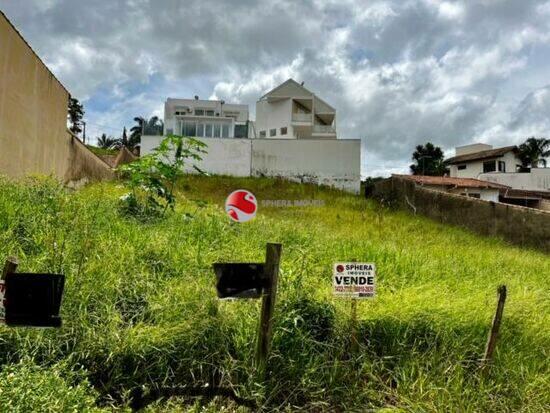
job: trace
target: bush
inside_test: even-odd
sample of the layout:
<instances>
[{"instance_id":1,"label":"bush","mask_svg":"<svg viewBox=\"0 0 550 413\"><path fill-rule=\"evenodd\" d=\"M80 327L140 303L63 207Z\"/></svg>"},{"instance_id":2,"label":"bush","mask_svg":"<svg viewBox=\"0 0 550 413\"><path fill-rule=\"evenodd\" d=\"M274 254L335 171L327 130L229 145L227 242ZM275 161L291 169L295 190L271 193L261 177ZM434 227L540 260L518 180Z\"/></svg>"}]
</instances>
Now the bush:
<instances>
[{"instance_id":1,"label":"bush","mask_svg":"<svg viewBox=\"0 0 550 413\"><path fill-rule=\"evenodd\" d=\"M17 364L6 366L0 373L0 412L22 413L35 412L99 412L104 410L95 407L96 394L89 384L83 377L82 373L71 372L62 365L57 365L47 368L41 367L28 360L24 360Z\"/></svg>"}]
</instances>

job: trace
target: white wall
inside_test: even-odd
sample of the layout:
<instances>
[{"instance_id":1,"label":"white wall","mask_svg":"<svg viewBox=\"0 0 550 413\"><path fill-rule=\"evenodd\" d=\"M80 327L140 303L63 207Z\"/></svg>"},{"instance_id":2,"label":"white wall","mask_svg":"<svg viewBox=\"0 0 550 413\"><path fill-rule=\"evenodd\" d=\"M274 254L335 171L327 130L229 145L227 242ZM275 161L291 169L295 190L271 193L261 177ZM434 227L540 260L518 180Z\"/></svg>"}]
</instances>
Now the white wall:
<instances>
[{"instance_id":1,"label":"white wall","mask_svg":"<svg viewBox=\"0 0 550 413\"><path fill-rule=\"evenodd\" d=\"M497 173L499 174L492 173L480 174L479 179L510 186L515 189L534 190L545 190L550 191L550 168L534 168L528 173Z\"/></svg>"},{"instance_id":2,"label":"white wall","mask_svg":"<svg viewBox=\"0 0 550 413\"><path fill-rule=\"evenodd\" d=\"M207 144L207 154L202 155L202 161L197 162L197 166L209 173L223 175L239 176L241 177L250 176L251 154L251 149L250 140L246 139L210 138L201 138L200 140ZM150 153L154 148L158 146L164 137L160 136L142 136L141 147L141 153L144 155ZM185 168L187 172L195 172L191 165Z\"/></svg>"},{"instance_id":3,"label":"white wall","mask_svg":"<svg viewBox=\"0 0 550 413\"><path fill-rule=\"evenodd\" d=\"M208 173L236 176L258 176L283 177L293 181L313 183L327 185L355 193L359 193L360 187L360 140L326 140L320 139L298 140L276 139L229 139L201 138L208 145L207 149L208 153L203 156L203 160L197 165ZM142 136L141 153L146 155L159 144L163 137L159 136Z\"/></svg>"},{"instance_id":4,"label":"white wall","mask_svg":"<svg viewBox=\"0 0 550 413\"><path fill-rule=\"evenodd\" d=\"M360 140L331 140L315 139L303 140L268 139L264 140L254 140L252 146L252 175L279 176L285 177L296 181L309 182L337 187L350 192L358 193L360 186Z\"/></svg>"},{"instance_id":5,"label":"white wall","mask_svg":"<svg viewBox=\"0 0 550 413\"><path fill-rule=\"evenodd\" d=\"M266 100L261 100L256 103L256 128L257 136L260 137L260 131L266 131L266 138L270 138L270 129L276 129L276 134L275 138L287 139L291 139L294 137L291 123L292 105L292 99L286 99L279 101L270 103ZM287 127L287 135L280 135L280 127Z\"/></svg>"}]
</instances>

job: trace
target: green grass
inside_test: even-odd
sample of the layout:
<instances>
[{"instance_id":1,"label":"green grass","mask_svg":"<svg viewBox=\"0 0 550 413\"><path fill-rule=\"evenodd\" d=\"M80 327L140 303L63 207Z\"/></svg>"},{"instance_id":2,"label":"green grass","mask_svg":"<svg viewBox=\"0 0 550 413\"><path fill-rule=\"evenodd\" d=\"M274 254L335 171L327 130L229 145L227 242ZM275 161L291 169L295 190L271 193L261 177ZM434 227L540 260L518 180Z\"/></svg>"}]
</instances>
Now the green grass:
<instances>
[{"instance_id":1,"label":"green grass","mask_svg":"<svg viewBox=\"0 0 550 413\"><path fill-rule=\"evenodd\" d=\"M21 271L61 271L68 277L62 311L64 326L59 330L0 327L0 402L5 393L24 409L60 411L125 408L134 389L159 386L208 384L234 388L243 397L256 400L265 410L354 411L393 409L404 411L540 412L550 410L550 257L540 252L511 246L500 240L482 237L405 213L380 210L375 203L340 192L276 180L193 176L181 183L177 209L163 220L145 223L118 215L118 198L126 191L119 183L93 184L77 192L66 192L45 178L19 183L0 180L0 257L18 255ZM225 261L262 262L267 242L282 242L283 250L274 336L268 381L259 383L253 368L254 346L260 301L217 301L211 263ZM331 296L332 262L353 259L377 263L377 298L359 302L359 353L350 354L350 301ZM260 208L256 219L243 225L230 222L223 212L223 200L234 188L249 188L259 199L319 199L326 202L323 207ZM509 293L491 374L484 377L477 370L496 303L496 286L506 283ZM228 399L201 400L189 397L160 400L148 406L146 411L247 411ZM75 395L81 395L82 404L74 408Z\"/></svg>"},{"instance_id":2,"label":"green grass","mask_svg":"<svg viewBox=\"0 0 550 413\"><path fill-rule=\"evenodd\" d=\"M110 149L97 147L92 145L86 145L88 149L89 149L94 153L97 155L114 155L118 154L118 150L114 149Z\"/></svg>"}]
</instances>

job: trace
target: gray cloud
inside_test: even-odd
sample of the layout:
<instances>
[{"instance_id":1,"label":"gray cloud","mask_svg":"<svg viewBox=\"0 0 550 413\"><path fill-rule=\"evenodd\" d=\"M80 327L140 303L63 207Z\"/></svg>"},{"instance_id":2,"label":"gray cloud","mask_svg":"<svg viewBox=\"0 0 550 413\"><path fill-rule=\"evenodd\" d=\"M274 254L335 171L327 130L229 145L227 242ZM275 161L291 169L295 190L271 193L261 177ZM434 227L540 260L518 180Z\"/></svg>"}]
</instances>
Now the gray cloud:
<instances>
[{"instance_id":1,"label":"gray cloud","mask_svg":"<svg viewBox=\"0 0 550 413\"><path fill-rule=\"evenodd\" d=\"M362 137L366 174L385 173L407 167L413 146L429 139L447 149L476 140L499 144L517 143L531 134L548 135L550 106L550 94L545 76L550 62L550 2L529 0L469 1L409 0L397 1L308 0L304 1L200 0L154 2L150 0L92 1L49 0L16 2L0 0L0 6L57 75L76 96L89 102L88 113L96 123L112 125L119 128L136 114L159 113L164 97L196 94L216 96L251 104L252 111L257 97L289 76L301 81L337 108L340 137ZM98 95L110 102L98 104Z\"/></svg>"}]
</instances>

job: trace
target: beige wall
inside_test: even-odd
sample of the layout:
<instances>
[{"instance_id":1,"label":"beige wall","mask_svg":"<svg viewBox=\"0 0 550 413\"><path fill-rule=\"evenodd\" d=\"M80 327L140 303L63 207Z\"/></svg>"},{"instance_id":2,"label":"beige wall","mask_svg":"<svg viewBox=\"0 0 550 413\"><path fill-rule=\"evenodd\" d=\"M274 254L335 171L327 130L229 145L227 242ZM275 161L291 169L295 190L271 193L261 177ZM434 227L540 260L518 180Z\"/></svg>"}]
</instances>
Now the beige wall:
<instances>
[{"instance_id":1,"label":"beige wall","mask_svg":"<svg viewBox=\"0 0 550 413\"><path fill-rule=\"evenodd\" d=\"M0 174L16 177L32 174L51 174L66 182L83 179L83 174L92 173L88 178L111 176L109 167L73 138L67 131L67 108L69 93L47 68L0 11Z\"/></svg>"},{"instance_id":2,"label":"beige wall","mask_svg":"<svg viewBox=\"0 0 550 413\"><path fill-rule=\"evenodd\" d=\"M484 235L501 237L517 245L534 247L550 253L550 212L501 203L492 202L436 191L416 185L412 182L398 177L394 177L381 181L375 185L375 196L394 200L400 207L431 218L442 223L456 225L463 227Z\"/></svg>"}]
</instances>

